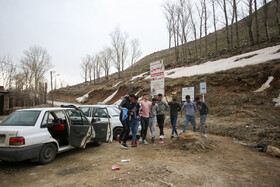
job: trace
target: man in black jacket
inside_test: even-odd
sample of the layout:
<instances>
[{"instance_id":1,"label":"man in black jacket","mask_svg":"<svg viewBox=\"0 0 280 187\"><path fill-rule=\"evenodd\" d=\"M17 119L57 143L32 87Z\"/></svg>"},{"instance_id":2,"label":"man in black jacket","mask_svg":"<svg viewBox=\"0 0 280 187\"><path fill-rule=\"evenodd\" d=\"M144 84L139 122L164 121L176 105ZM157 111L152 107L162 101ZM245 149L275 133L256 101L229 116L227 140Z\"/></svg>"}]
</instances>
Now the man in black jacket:
<instances>
[{"instance_id":1,"label":"man in black jacket","mask_svg":"<svg viewBox=\"0 0 280 187\"><path fill-rule=\"evenodd\" d=\"M120 115L120 120L123 126L123 130L120 135L119 143L121 143L122 138L123 139L123 143L121 144L123 148L128 149L128 147L126 143L126 141L129 135L130 131L130 115L131 117L134 111L133 108L133 103L135 96L132 94L128 95L130 96L125 96L122 101L120 105L121 112Z\"/></svg>"},{"instance_id":2,"label":"man in black jacket","mask_svg":"<svg viewBox=\"0 0 280 187\"><path fill-rule=\"evenodd\" d=\"M204 102L201 101L199 97L196 97L195 100L197 107L200 113L200 132L206 137L207 137L205 128L205 124L209 110L209 109L208 105Z\"/></svg>"},{"instance_id":3,"label":"man in black jacket","mask_svg":"<svg viewBox=\"0 0 280 187\"><path fill-rule=\"evenodd\" d=\"M178 131L177 133L176 125L178 117L178 113L181 109L181 108L180 104L176 101L176 98L173 98L171 103L170 101L168 104L170 108L170 117L172 128L171 139L174 138L174 133L175 133L177 137L178 135Z\"/></svg>"}]
</instances>

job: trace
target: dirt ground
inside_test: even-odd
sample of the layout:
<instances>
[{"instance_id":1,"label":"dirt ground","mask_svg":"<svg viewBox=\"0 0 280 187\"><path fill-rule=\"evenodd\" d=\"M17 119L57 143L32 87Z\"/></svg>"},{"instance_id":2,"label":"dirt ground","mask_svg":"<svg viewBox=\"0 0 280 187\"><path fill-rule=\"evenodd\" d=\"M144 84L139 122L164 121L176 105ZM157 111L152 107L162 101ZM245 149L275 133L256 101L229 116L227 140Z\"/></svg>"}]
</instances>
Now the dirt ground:
<instances>
[{"instance_id":1,"label":"dirt ground","mask_svg":"<svg viewBox=\"0 0 280 187\"><path fill-rule=\"evenodd\" d=\"M154 143L145 146L140 145L136 148L131 148L128 150L121 149L117 142L109 143L104 143L99 147L95 147L89 146L85 149L77 149L59 154L56 158L53 163L46 165L39 165L28 161L16 163L12 163L0 162L0 186L105 186L210 186L279 186L280 182L280 159L275 158L268 155L246 147L238 143L232 138L219 136L209 134L208 138L212 140L216 145L214 150L206 152L192 153L184 150L172 149L167 146L177 140L166 138L164 144L158 144L158 140ZM120 170L112 171L112 165L120 166ZM122 159L129 159L130 162L121 163ZM170 129L166 129L166 135L170 133Z\"/></svg>"}]
</instances>

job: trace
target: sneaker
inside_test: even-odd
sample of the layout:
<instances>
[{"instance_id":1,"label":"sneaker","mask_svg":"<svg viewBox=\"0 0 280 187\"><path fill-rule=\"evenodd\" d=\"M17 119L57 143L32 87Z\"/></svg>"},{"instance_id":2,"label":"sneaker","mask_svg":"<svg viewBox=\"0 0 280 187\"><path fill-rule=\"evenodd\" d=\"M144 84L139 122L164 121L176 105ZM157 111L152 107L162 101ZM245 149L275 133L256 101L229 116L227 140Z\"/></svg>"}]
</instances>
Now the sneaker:
<instances>
[{"instance_id":1,"label":"sneaker","mask_svg":"<svg viewBox=\"0 0 280 187\"><path fill-rule=\"evenodd\" d=\"M120 145L122 146L121 147L125 149L129 149L129 147L124 143Z\"/></svg>"},{"instance_id":2,"label":"sneaker","mask_svg":"<svg viewBox=\"0 0 280 187\"><path fill-rule=\"evenodd\" d=\"M140 144L141 143L142 143L143 140L141 136L139 139Z\"/></svg>"},{"instance_id":3,"label":"sneaker","mask_svg":"<svg viewBox=\"0 0 280 187\"><path fill-rule=\"evenodd\" d=\"M172 139L175 137L172 135L171 138Z\"/></svg>"},{"instance_id":4,"label":"sneaker","mask_svg":"<svg viewBox=\"0 0 280 187\"><path fill-rule=\"evenodd\" d=\"M165 138L164 135L160 135L160 139L164 139Z\"/></svg>"},{"instance_id":5,"label":"sneaker","mask_svg":"<svg viewBox=\"0 0 280 187\"><path fill-rule=\"evenodd\" d=\"M131 147L137 147L137 145L136 141L134 142L133 142Z\"/></svg>"},{"instance_id":6,"label":"sneaker","mask_svg":"<svg viewBox=\"0 0 280 187\"><path fill-rule=\"evenodd\" d=\"M206 136L208 135L204 134L205 137L208 137Z\"/></svg>"},{"instance_id":7,"label":"sneaker","mask_svg":"<svg viewBox=\"0 0 280 187\"><path fill-rule=\"evenodd\" d=\"M147 145L148 143L146 140L146 138L143 142L144 145Z\"/></svg>"},{"instance_id":8,"label":"sneaker","mask_svg":"<svg viewBox=\"0 0 280 187\"><path fill-rule=\"evenodd\" d=\"M154 142L155 141L155 137L152 137L151 141Z\"/></svg>"}]
</instances>

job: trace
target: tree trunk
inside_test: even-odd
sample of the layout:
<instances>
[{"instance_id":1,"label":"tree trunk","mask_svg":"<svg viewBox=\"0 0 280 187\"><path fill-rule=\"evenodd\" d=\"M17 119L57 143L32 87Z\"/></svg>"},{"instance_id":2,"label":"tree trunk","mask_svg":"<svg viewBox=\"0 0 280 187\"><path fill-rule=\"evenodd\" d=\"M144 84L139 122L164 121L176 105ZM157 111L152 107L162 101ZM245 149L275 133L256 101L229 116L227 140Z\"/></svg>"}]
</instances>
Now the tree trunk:
<instances>
[{"instance_id":1,"label":"tree trunk","mask_svg":"<svg viewBox=\"0 0 280 187\"><path fill-rule=\"evenodd\" d=\"M277 6L277 16L278 30L278 34L280 34L280 0L276 0Z\"/></svg>"},{"instance_id":2,"label":"tree trunk","mask_svg":"<svg viewBox=\"0 0 280 187\"><path fill-rule=\"evenodd\" d=\"M237 7L237 5L236 0L233 0L234 6L235 21L236 33L236 38L237 48L239 49L240 48L239 39L239 35L238 22Z\"/></svg>"},{"instance_id":3,"label":"tree trunk","mask_svg":"<svg viewBox=\"0 0 280 187\"><path fill-rule=\"evenodd\" d=\"M227 44L229 51L230 49L230 45L229 30L228 19L226 5L226 0L223 0L224 11L226 26L226 32Z\"/></svg>"},{"instance_id":4,"label":"tree trunk","mask_svg":"<svg viewBox=\"0 0 280 187\"><path fill-rule=\"evenodd\" d=\"M215 39L215 50L217 54L218 51L218 43L217 32L216 17L215 2L214 0L212 2L213 16L214 29Z\"/></svg>"},{"instance_id":5,"label":"tree trunk","mask_svg":"<svg viewBox=\"0 0 280 187\"><path fill-rule=\"evenodd\" d=\"M233 35L234 37L233 29L234 31L233 26L235 14L234 10L233 13L231 21L231 27L230 25L231 29L231 49L235 48L234 47L234 42L233 39L234 41Z\"/></svg>"},{"instance_id":6,"label":"tree trunk","mask_svg":"<svg viewBox=\"0 0 280 187\"><path fill-rule=\"evenodd\" d=\"M252 46L256 43L254 43L253 28L253 20L252 16L254 15L252 15L253 7L252 9L253 0L249 0L249 15L248 17L249 21L248 25L249 29L249 37L251 46Z\"/></svg>"},{"instance_id":7,"label":"tree trunk","mask_svg":"<svg viewBox=\"0 0 280 187\"><path fill-rule=\"evenodd\" d=\"M255 14L255 18L256 32L256 41L258 44L260 39L259 28L258 13L257 10L257 0L254 0Z\"/></svg>"},{"instance_id":8,"label":"tree trunk","mask_svg":"<svg viewBox=\"0 0 280 187\"><path fill-rule=\"evenodd\" d=\"M208 40L207 35L207 11L206 4L206 0L204 0L204 11L205 21L204 19L205 23L204 27L205 26L204 28L205 30L204 29L205 33L205 53L207 58L208 56L208 42L207 38Z\"/></svg>"},{"instance_id":9,"label":"tree trunk","mask_svg":"<svg viewBox=\"0 0 280 187\"><path fill-rule=\"evenodd\" d=\"M268 9L267 0L264 0L264 8L263 6L264 10L264 23L266 34L266 40L269 41L270 39L270 35L268 25Z\"/></svg>"}]
</instances>

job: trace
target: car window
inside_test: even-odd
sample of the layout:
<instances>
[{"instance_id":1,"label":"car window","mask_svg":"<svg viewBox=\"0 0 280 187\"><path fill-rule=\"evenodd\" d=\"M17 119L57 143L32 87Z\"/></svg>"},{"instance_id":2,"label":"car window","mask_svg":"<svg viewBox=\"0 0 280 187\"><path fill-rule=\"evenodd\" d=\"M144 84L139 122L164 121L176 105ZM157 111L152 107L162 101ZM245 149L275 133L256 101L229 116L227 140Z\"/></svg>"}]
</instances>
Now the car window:
<instances>
[{"instance_id":1,"label":"car window","mask_svg":"<svg viewBox=\"0 0 280 187\"><path fill-rule=\"evenodd\" d=\"M67 110L67 114L68 113L71 124L72 125L89 125L89 123L87 119L80 111L74 110Z\"/></svg>"},{"instance_id":2,"label":"car window","mask_svg":"<svg viewBox=\"0 0 280 187\"><path fill-rule=\"evenodd\" d=\"M28 110L24 111L16 111L11 114L4 120L0 123L0 126L34 126L38 118L41 111L37 111Z\"/></svg>"},{"instance_id":3,"label":"car window","mask_svg":"<svg viewBox=\"0 0 280 187\"><path fill-rule=\"evenodd\" d=\"M120 113L116 110L118 109L114 109L113 107L107 107L108 111L111 116L115 117L119 116Z\"/></svg>"},{"instance_id":4,"label":"car window","mask_svg":"<svg viewBox=\"0 0 280 187\"><path fill-rule=\"evenodd\" d=\"M49 113L50 112L45 112L41 125L41 127L46 127L48 123Z\"/></svg>"},{"instance_id":5,"label":"car window","mask_svg":"<svg viewBox=\"0 0 280 187\"><path fill-rule=\"evenodd\" d=\"M90 107L80 107L80 109L85 115L89 117L90 115L89 111L90 113Z\"/></svg>"},{"instance_id":6,"label":"car window","mask_svg":"<svg viewBox=\"0 0 280 187\"><path fill-rule=\"evenodd\" d=\"M107 112L106 108L95 108L93 112L93 117L106 118L108 118Z\"/></svg>"}]
</instances>

